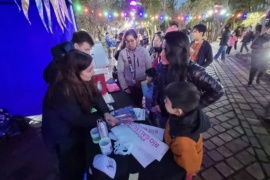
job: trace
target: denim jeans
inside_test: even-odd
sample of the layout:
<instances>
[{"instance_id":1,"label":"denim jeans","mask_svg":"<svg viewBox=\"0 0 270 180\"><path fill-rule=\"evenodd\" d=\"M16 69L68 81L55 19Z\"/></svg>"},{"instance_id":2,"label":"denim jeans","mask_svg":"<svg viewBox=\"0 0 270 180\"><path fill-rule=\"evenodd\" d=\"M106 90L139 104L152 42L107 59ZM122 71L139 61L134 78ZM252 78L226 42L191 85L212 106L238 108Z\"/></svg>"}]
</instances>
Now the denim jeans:
<instances>
[{"instance_id":1,"label":"denim jeans","mask_svg":"<svg viewBox=\"0 0 270 180\"><path fill-rule=\"evenodd\" d=\"M225 60L225 58L227 46L222 45L221 44L217 53L214 57L214 59L216 59L217 60L221 54L221 60Z\"/></svg>"}]
</instances>

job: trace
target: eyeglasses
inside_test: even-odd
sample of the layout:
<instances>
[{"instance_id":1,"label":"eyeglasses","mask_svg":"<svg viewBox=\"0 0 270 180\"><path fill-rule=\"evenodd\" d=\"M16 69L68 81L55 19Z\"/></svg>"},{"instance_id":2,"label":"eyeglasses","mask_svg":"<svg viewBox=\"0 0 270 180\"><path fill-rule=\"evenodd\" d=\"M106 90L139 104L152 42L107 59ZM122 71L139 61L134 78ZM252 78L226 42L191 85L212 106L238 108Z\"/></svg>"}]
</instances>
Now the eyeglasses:
<instances>
[{"instance_id":1,"label":"eyeglasses","mask_svg":"<svg viewBox=\"0 0 270 180\"><path fill-rule=\"evenodd\" d=\"M136 41L133 39L131 40L125 40L126 44L134 43Z\"/></svg>"}]
</instances>

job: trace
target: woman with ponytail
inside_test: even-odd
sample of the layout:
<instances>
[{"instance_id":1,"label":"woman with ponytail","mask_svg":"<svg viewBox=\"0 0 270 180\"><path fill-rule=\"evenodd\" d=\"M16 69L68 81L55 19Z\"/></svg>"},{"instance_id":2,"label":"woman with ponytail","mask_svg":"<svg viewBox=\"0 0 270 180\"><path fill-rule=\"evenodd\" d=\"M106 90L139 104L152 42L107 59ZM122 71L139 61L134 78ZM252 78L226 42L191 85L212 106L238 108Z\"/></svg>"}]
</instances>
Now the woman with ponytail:
<instances>
[{"instance_id":1,"label":"woman with ponytail","mask_svg":"<svg viewBox=\"0 0 270 180\"><path fill-rule=\"evenodd\" d=\"M162 51L160 55L162 60L161 64L160 64L158 73L154 82L153 105L158 113L160 113L161 117L160 126L164 128L168 117L168 114L165 108L164 99L165 99L164 90L167 85L173 82L180 81L188 81L194 84L198 89L201 93L200 105L202 108L207 106L217 101L224 93L224 89L222 85L215 79L206 72L204 68L195 63L189 59L190 55L189 48L189 40L186 34L182 32L176 31L166 33L162 46Z\"/></svg>"}]
</instances>

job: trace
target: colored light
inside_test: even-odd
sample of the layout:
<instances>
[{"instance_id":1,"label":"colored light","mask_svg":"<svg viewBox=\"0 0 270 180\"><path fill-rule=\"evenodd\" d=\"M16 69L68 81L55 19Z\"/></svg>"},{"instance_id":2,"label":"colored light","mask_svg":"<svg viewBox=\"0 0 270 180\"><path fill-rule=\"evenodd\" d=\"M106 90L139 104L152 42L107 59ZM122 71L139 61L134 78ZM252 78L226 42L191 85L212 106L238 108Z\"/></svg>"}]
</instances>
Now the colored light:
<instances>
[{"instance_id":1,"label":"colored light","mask_svg":"<svg viewBox=\"0 0 270 180\"><path fill-rule=\"evenodd\" d=\"M198 16L198 19L201 19L201 16Z\"/></svg>"},{"instance_id":2,"label":"colored light","mask_svg":"<svg viewBox=\"0 0 270 180\"><path fill-rule=\"evenodd\" d=\"M238 14L237 17L240 17L241 15L242 14Z\"/></svg>"},{"instance_id":3,"label":"colored light","mask_svg":"<svg viewBox=\"0 0 270 180\"><path fill-rule=\"evenodd\" d=\"M226 17L230 16L230 13L228 13L227 12Z\"/></svg>"},{"instance_id":4,"label":"colored light","mask_svg":"<svg viewBox=\"0 0 270 180\"><path fill-rule=\"evenodd\" d=\"M77 3L73 6L75 6L75 10L79 12L83 11L82 10L82 5L78 3Z\"/></svg>"},{"instance_id":5,"label":"colored light","mask_svg":"<svg viewBox=\"0 0 270 180\"><path fill-rule=\"evenodd\" d=\"M124 17L126 15L123 13L121 13L121 16Z\"/></svg>"},{"instance_id":6,"label":"colored light","mask_svg":"<svg viewBox=\"0 0 270 180\"><path fill-rule=\"evenodd\" d=\"M219 13L222 15L224 15L226 12L226 10L224 9Z\"/></svg>"},{"instance_id":7,"label":"colored light","mask_svg":"<svg viewBox=\"0 0 270 180\"><path fill-rule=\"evenodd\" d=\"M130 14L132 17L136 15L135 14L134 12L130 12Z\"/></svg>"},{"instance_id":8,"label":"colored light","mask_svg":"<svg viewBox=\"0 0 270 180\"><path fill-rule=\"evenodd\" d=\"M144 15L144 18L147 18L148 16L148 14L146 12Z\"/></svg>"},{"instance_id":9,"label":"colored light","mask_svg":"<svg viewBox=\"0 0 270 180\"><path fill-rule=\"evenodd\" d=\"M181 18L179 15L178 17L179 21Z\"/></svg>"},{"instance_id":10,"label":"colored light","mask_svg":"<svg viewBox=\"0 0 270 180\"><path fill-rule=\"evenodd\" d=\"M232 14L232 17L236 16L234 15L236 14Z\"/></svg>"},{"instance_id":11,"label":"colored light","mask_svg":"<svg viewBox=\"0 0 270 180\"><path fill-rule=\"evenodd\" d=\"M106 11L104 11L104 16L107 17L108 16L108 12Z\"/></svg>"},{"instance_id":12,"label":"colored light","mask_svg":"<svg viewBox=\"0 0 270 180\"><path fill-rule=\"evenodd\" d=\"M137 5L136 1L132 1L131 0L130 5L135 6Z\"/></svg>"},{"instance_id":13,"label":"colored light","mask_svg":"<svg viewBox=\"0 0 270 180\"><path fill-rule=\"evenodd\" d=\"M213 14L213 10L211 10L208 12L208 16L209 14L210 16Z\"/></svg>"},{"instance_id":14,"label":"colored light","mask_svg":"<svg viewBox=\"0 0 270 180\"><path fill-rule=\"evenodd\" d=\"M99 13L100 18L102 15L102 13Z\"/></svg>"},{"instance_id":15,"label":"colored light","mask_svg":"<svg viewBox=\"0 0 270 180\"><path fill-rule=\"evenodd\" d=\"M85 13L89 13L90 11L88 7L84 7L84 11Z\"/></svg>"},{"instance_id":16,"label":"colored light","mask_svg":"<svg viewBox=\"0 0 270 180\"><path fill-rule=\"evenodd\" d=\"M118 17L118 13L116 12L114 12L114 16L117 17Z\"/></svg>"},{"instance_id":17,"label":"colored light","mask_svg":"<svg viewBox=\"0 0 270 180\"><path fill-rule=\"evenodd\" d=\"M215 13L218 13L218 10L215 10Z\"/></svg>"},{"instance_id":18,"label":"colored light","mask_svg":"<svg viewBox=\"0 0 270 180\"><path fill-rule=\"evenodd\" d=\"M165 20L168 20L170 18L167 16L165 16Z\"/></svg>"}]
</instances>

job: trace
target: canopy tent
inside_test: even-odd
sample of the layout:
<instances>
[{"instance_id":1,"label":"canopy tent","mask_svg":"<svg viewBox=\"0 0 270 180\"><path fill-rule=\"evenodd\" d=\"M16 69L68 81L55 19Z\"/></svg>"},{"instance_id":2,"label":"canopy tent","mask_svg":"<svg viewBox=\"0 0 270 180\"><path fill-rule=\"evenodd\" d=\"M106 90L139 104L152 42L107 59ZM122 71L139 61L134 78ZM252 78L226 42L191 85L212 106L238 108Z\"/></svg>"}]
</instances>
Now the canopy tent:
<instances>
[{"instance_id":1,"label":"canopy tent","mask_svg":"<svg viewBox=\"0 0 270 180\"><path fill-rule=\"evenodd\" d=\"M73 32L76 30L76 25L74 19L72 7L70 1L65 1L66 3L67 11L70 16L71 21L65 18L64 23L66 27L62 29L59 22L53 8L52 1L49 1L51 20L51 30L46 30L45 25L49 26L48 15L45 9L44 2L46 0L42 0L44 13L44 21L43 23L35 0L29 0L28 16L29 22L27 19L22 9L21 0L16 0L18 7L14 0L0 0L0 30L1 38L0 83L0 106L9 110L11 114L17 114L26 116L31 115L41 114L42 106L42 102L47 86L43 79L43 71L46 66L52 59L50 48L59 43L71 40Z\"/></svg>"}]
</instances>

